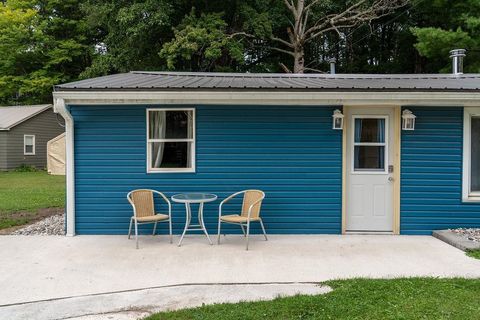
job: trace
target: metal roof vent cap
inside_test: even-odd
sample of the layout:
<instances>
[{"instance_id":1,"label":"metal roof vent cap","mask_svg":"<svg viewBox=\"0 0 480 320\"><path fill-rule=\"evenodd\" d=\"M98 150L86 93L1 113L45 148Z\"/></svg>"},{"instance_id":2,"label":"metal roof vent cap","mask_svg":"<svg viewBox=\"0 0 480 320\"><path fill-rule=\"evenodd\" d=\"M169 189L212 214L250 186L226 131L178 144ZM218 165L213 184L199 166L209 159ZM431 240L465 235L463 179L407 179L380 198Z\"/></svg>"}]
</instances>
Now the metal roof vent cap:
<instances>
[{"instance_id":1,"label":"metal roof vent cap","mask_svg":"<svg viewBox=\"0 0 480 320\"><path fill-rule=\"evenodd\" d=\"M329 59L328 61L330 64L330 74L336 74L336 59L334 58Z\"/></svg>"},{"instance_id":2,"label":"metal roof vent cap","mask_svg":"<svg viewBox=\"0 0 480 320\"><path fill-rule=\"evenodd\" d=\"M459 75L463 74L463 62L464 58L466 55L466 50L464 49L455 49L450 51L450 58L452 58L452 73L455 75Z\"/></svg>"}]
</instances>

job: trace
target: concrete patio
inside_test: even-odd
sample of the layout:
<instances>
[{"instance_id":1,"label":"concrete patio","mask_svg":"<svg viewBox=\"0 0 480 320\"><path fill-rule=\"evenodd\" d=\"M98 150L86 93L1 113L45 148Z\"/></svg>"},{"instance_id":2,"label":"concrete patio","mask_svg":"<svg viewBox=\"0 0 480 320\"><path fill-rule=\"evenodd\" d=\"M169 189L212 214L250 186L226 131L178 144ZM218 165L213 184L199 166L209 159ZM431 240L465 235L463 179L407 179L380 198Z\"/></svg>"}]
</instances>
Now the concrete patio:
<instances>
[{"instance_id":1,"label":"concrete patio","mask_svg":"<svg viewBox=\"0 0 480 320\"><path fill-rule=\"evenodd\" d=\"M132 296L145 289L155 290L171 286L181 288L185 285L234 284L309 284L337 278L367 277L378 278L422 276L445 277L480 277L480 261L468 257L461 251L432 237L424 236L355 235L341 236L329 235L307 236L292 235L288 236L270 236L270 241L266 242L259 236L252 237L250 252L244 250L244 239L240 236L222 237L222 245L209 246L203 236L187 236L182 247L170 244L165 236L141 236L139 250L135 250L134 240L127 240L126 236L78 236L74 238L46 236L0 236L0 253L3 258L0 267L0 313L30 308L58 300L83 299L90 296L97 300L103 296L128 293Z\"/></svg>"}]
</instances>

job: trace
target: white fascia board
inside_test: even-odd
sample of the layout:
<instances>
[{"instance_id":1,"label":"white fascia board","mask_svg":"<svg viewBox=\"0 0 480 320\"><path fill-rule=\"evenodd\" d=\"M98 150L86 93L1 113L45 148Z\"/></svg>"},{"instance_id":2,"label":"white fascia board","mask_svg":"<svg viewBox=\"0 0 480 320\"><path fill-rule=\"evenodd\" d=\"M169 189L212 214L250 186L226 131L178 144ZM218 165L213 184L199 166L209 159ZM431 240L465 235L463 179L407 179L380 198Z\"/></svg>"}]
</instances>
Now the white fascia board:
<instances>
[{"instance_id":1,"label":"white fascia board","mask_svg":"<svg viewBox=\"0 0 480 320\"><path fill-rule=\"evenodd\" d=\"M195 91L177 90L175 91L58 91L53 93L54 97L64 99L66 104L161 104L165 105L174 104L181 104L185 105L198 104L251 105L261 104L268 105L351 105L412 105L435 106L480 106L480 93L474 92L375 92L349 92L273 91Z\"/></svg>"}]
</instances>

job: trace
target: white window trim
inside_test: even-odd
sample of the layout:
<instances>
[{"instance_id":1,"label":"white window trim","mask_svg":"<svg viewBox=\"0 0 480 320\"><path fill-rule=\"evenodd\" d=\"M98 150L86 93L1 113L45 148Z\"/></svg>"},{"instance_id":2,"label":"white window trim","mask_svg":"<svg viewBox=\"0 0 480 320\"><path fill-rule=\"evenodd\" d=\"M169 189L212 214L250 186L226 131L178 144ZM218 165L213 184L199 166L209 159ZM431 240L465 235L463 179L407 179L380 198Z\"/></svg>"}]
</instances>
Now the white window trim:
<instances>
[{"instance_id":1,"label":"white window trim","mask_svg":"<svg viewBox=\"0 0 480 320\"><path fill-rule=\"evenodd\" d=\"M363 174L384 175L389 174L388 170L389 152L389 147L388 143L389 135L389 116L385 115L352 115L352 126L351 133L352 137L351 164L351 175ZM355 146L384 146L385 148L384 153L385 151L385 166L384 170L372 170L368 169L362 170L355 170ZM381 143L355 142L355 119L385 119L385 142Z\"/></svg>"},{"instance_id":2,"label":"white window trim","mask_svg":"<svg viewBox=\"0 0 480 320\"><path fill-rule=\"evenodd\" d=\"M462 200L465 202L480 202L480 192L471 192L471 180L470 182L471 173L471 118L475 116L480 116L480 107L465 107L464 110L464 120L463 143L463 168L462 191Z\"/></svg>"},{"instance_id":3,"label":"white window trim","mask_svg":"<svg viewBox=\"0 0 480 320\"><path fill-rule=\"evenodd\" d=\"M195 152L196 148L196 119L195 108L147 108L146 111L146 150L147 148L146 157L147 173L196 173L196 156ZM191 111L193 116L192 131L192 139L149 139L149 118L150 112L154 111ZM183 142L191 142L190 149L191 155L191 159L192 163L190 168L152 168L150 158L150 148L149 146L151 142L170 142L168 141Z\"/></svg>"},{"instance_id":4,"label":"white window trim","mask_svg":"<svg viewBox=\"0 0 480 320\"><path fill-rule=\"evenodd\" d=\"M36 142L35 135L24 135L24 155L35 155L36 151ZM26 149L26 139L29 137L31 137L33 142L32 148L32 152L27 152Z\"/></svg>"}]
</instances>

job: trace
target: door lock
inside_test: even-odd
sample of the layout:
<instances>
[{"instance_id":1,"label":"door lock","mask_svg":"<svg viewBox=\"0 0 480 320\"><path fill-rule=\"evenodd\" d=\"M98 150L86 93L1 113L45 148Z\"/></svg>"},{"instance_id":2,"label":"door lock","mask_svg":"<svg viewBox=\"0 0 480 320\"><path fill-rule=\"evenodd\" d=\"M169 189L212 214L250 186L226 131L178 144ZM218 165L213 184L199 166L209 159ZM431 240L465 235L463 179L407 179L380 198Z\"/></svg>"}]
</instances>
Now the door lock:
<instances>
[{"instance_id":1,"label":"door lock","mask_svg":"<svg viewBox=\"0 0 480 320\"><path fill-rule=\"evenodd\" d=\"M392 177L388 177L388 181L390 182L393 182L394 180L394 178Z\"/></svg>"}]
</instances>

